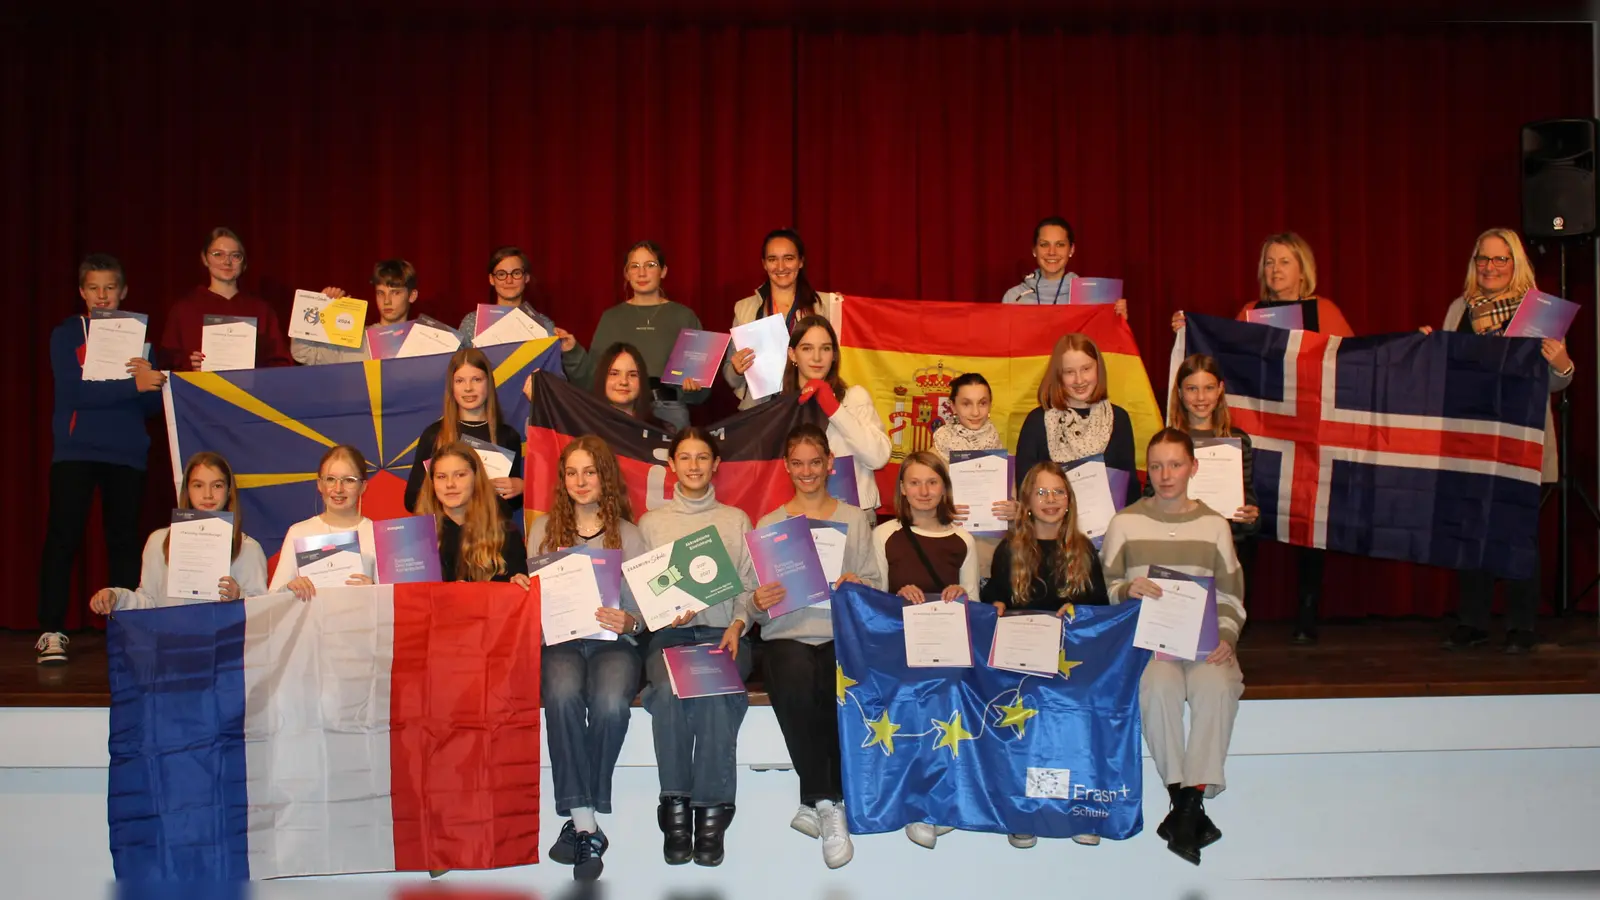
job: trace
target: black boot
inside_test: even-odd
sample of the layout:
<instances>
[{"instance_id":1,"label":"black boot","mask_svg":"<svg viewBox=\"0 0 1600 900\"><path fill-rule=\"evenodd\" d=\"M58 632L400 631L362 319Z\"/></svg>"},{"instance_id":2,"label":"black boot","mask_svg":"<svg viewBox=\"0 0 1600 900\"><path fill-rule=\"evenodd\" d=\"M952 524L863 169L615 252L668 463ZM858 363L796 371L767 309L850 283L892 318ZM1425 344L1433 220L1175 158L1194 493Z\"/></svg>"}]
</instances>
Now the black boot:
<instances>
[{"instance_id":1,"label":"black boot","mask_svg":"<svg viewBox=\"0 0 1600 900\"><path fill-rule=\"evenodd\" d=\"M1167 815L1158 826L1156 830L1158 837L1164 841L1169 840L1171 825L1176 814L1176 810L1181 784L1174 783L1165 785L1169 796L1169 811Z\"/></svg>"},{"instance_id":2,"label":"black boot","mask_svg":"<svg viewBox=\"0 0 1600 900\"><path fill-rule=\"evenodd\" d=\"M1203 800L1201 788L1195 787L1182 787L1178 793L1178 797L1168 823L1167 846L1170 851L1194 865L1200 865L1201 858L1198 834L1203 813Z\"/></svg>"},{"instance_id":3,"label":"black boot","mask_svg":"<svg viewBox=\"0 0 1600 900\"><path fill-rule=\"evenodd\" d=\"M714 806L695 808L694 813L694 838L693 855L695 864L711 867L718 866L724 861L724 839L725 833L734 816L735 808L734 804L719 804Z\"/></svg>"},{"instance_id":4,"label":"black boot","mask_svg":"<svg viewBox=\"0 0 1600 900\"><path fill-rule=\"evenodd\" d=\"M685 864L690 861L693 847L692 819L688 797L679 796L663 796L658 805L658 824L664 836L663 853L665 862L671 865Z\"/></svg>"},{"instance_id":5,"label":"black boot","mask_svg":"<svg viewBox=\"0 0 1600 900\"><path fill-rule=\"evenodd\" d=\"M1314 592L1302 592L1300 595L1292 641L1295 645L1311 645L1317 642L1319 596Z\"/></svg>"}]
</instances>

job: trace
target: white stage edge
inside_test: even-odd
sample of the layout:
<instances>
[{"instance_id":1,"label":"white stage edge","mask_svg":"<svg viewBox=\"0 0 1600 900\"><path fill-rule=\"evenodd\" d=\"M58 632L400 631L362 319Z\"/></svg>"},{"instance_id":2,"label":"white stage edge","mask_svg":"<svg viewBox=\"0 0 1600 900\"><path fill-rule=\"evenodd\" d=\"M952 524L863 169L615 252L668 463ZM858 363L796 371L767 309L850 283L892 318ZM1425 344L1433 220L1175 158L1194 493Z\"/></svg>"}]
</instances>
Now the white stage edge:
<instances>
[{"instance_id":1,"label":"white stage edge","mask_svg":"<svg viewBox=\"0 0 1600 900\"><path fill-rule=\"evenodd\" d=\"M1169 853L1152 832L1167 806L1153 767L1146 758L1146 832L1128 841L1087 848L1064 841L1042 841L1035 850L1014 851L1000 835L951 834L931 854L896 834L856 837L856 859L842 870L826 870L817 843L787 829L798 788L770 707L752 707L741 734L737 817L728 837L728 861L719 869L667 866L660 860L649 716L636 708L615 785L617 814L601 820L612 842L604 882L621 895L651 898L693 894L726 897L860 897L1035 893L1049 884L1109 896L1248 895L1276 880L1600 870L1600 694L1491 697L1403 698L1244 702L1228 765L1229 789L1207 807L1226 835L1196 870ZM0 857L9 896L97 896L111 877L105 811L107 711L103 709L0 709ZM570 886L570 870L549 863L493 873L454 873L446 880L519 887L547 897ZM417 882L410 874L273 884L257 896L322 896L325 889ZM547 845L561 826L547 798L542 828Z\"/></svg>"}]
</instances>

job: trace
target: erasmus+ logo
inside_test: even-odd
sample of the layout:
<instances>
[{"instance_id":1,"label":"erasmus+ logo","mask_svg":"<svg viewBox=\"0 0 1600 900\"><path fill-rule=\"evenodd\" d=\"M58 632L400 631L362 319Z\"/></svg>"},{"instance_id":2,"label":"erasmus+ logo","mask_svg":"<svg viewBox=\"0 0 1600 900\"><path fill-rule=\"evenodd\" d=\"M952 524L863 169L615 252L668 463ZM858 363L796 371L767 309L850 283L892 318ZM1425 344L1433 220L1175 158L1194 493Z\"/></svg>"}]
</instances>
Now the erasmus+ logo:
<instances>
[{"instance_id":1,"label":"erasmus+ logo","mask_svg":"<svg viewBox=\"0 0 1600 900\"><path fill-rule=\"evenodd\" d=\"M1026 775L1026 797L1098 803L1109 803L1132 800L1132 790L1125 785L1115 789L1104 789L1073 782L1071 770L1067 769L1028 767Z\"/></svg>"}]
</instances>

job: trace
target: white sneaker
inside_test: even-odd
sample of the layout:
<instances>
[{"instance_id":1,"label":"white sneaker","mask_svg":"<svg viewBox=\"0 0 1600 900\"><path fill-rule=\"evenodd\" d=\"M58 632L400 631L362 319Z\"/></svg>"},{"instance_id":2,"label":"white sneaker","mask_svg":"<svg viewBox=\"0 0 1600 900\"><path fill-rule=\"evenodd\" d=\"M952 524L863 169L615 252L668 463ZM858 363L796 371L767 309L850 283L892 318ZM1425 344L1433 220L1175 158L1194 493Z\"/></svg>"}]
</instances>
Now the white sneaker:
<instances>
[{"instance_id":1,"label":"white sneaker","mask_svg":"<svg viewBox=\"0 0 1600 900\"><path fill-rule=\"evenodd\" d=\"M1016 834L1008 834L1008 841L1012 847L1019 849L1030 849L1036 846L1038 838L1034 835Z\"/></svg>"},{"instance_id":2,"label":"white sneaker","mask_svg":"<svg viewBox=\"0 0 1600 900\"><path fill-rule=\"evenodd\" d=\"M813 839L821 837L822 829L818 810L810 806L801 804L790 823L792 829Z\"/></svg>"},{"instance_id":3,"label":"white sneaker","mask_svg":"<svg viewBox=\"0 0 1600 900\"><path fill-rule=\"evenodd\" d=\"M1074 842L1084 846L1098 846L1100 843L1100 836L1093 834L1081 834L1071 837Z\"/></svg>"},{"instance_id":4,"label":"white sneaker","mask_svg":"<svg viewBox=\"0 0 1600 900\"><path fill-rule=\"evenodd\" d=\"M69 642L69 638L65 634L58 632L46 632L41 635L36 644L38 655L36 661L38 665L59 665L67 663L68 659L65 647Z\"/></svg>"},{"instance_id":5,"label":"white sneaker","mask_svg":"<svg viewBox=\"0 0 1600 900\"><path fill-rule=\"evenodd\" d=\"M936 826L925 823L910 823L905 828L906 835L912 842L927 849L935 849L937 837L951 832L955 830L953 826Z\"/></svg>"},{"instance_id":6,"label":"white sneaker","mask_svg":"<svg viewBox=\"0 0 1600 900\"><path fill-rule=\"evenodd\" d=\"M831 869L836 869L850 862L853 857L853 846L845 818L845 811L842 802L820 801L815 811L821 822L821 838L823 857L827 866Z\"/></svg>"}]
</instances>

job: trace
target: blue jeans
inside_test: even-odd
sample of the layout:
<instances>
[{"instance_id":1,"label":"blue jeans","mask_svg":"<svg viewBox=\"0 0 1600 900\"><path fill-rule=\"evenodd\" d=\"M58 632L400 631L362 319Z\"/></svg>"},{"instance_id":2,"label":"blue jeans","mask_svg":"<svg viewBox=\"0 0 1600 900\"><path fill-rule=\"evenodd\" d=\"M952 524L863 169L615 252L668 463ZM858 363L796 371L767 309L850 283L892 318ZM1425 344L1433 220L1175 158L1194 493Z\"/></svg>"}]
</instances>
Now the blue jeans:
<instances>
[{"instance_id":1,"label":"blue jeans","mask_svg":"<svg viewBox=\"0 0 1600 900\"><path fill-rule=\"evenodd\" d=\"M590 807L600 813L611 813L612 776L630 722L631 704L638 690L641 662L637 646L626 637L613 641L581 639L542 648L542 690L547 726L547 736L558 815L567 816L574 807Z\"/></svg>"},{"instance_id":2,"label":"blue jeans","mask_svg":"<svg viewBox=\"0 0 1600 900\"><path fill-rule=\"evenodd\" d=\"M689 797L693 808L734 803L736 788L736 749L738 732L750 703L746 693L681 700L673 694L662 653L668 647L697 643L717 643L725 630L718 627L690 626L664 629L653 634L645 667L648 682L641 700L651 716L661 795ZM741 677L747 678L751 668L749 640L740 638L736 663Z\"/></svg>"}]
</instances>

